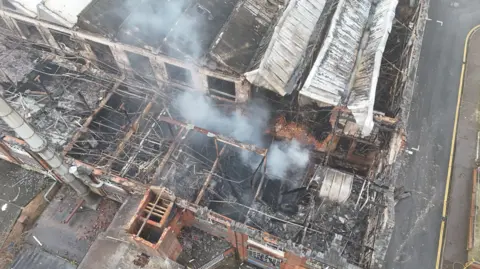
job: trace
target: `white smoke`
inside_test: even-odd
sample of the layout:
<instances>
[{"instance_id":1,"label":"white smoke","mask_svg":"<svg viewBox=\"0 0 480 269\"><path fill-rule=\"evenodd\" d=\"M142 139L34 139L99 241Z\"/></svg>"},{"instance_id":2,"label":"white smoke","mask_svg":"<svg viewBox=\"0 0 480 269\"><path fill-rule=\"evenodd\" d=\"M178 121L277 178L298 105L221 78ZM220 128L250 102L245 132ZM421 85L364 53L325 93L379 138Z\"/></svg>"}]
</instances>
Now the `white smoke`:
<instances>
[{"instance_id":1,"label":"white smoke","mask_svg":"<svg viewBox=\"0 0 480 269\"><path fill-rule=\"evenodd\" d=\"M268 126L270 112L265 104L252 104L248 106L247 110L249 114L248 116L237 111L227 114L218 109L212 99L200 93L184 92L177 97L174 103L182 117L187 121L195 125L236 139L242 142L254 144L261 147L265 147L265 141L262 140L264 133ZM309 160L309 152L306 148L302 148L300 143L295 140L290 141L278 142L272 143L269 149L267 157L267 174L275 178L282 179L286 176L288 171L297 171L305 168ZM242 149L241 156L245 164L253 168L257 167L261 160L260 156L254 153Z\"/></svg>"},{"instance_id":2,"label":"white smoke","mask_svg":"<svg viewBox=\"0 0 480 269\"><path fill-rule=\"evenodd\" d=\"M301 147L300 143L296 139L288 142L276 142L271 144L267 157L267 174L273 177L282 179L286 177L288 171L296 171L305 169L309 161L309 153L307 149Z\"/></svg>"},{"instance_id":3,"label":"white smoke","mask_svg":"<svg viewBox=\"0 0 480 269\"><path fill-rule=\"evenodd\" d=\"M181 16L190 5L190 1L184 0L152 1L148 1L140 4L138 0L127 0L126 6L131 12L124 23L130 31L143 33L139 39L151 39L152 42L157 42L159 46L164 42L171 45L176 51L182 54L186 53L190 56L196 57L200 56L201 51L200 38L199 33L203 26L203 22L206 15L190 12L188 16ZM135 41L137 39L132 37L132 41ZM165 37L165 39L159 39L159 37ZM130 35L135 35L135 33L130 33Z\"/></svg>"},{"instance_id":4,"label":"white smoke","mask_svg":"<svg viewBox=\"0 0 480 269\"><path fill-rule=\"evenodd\" d=\"M263 145L262 137L262 133L267 126L269 115L268 110L257 104L252 104L247 108L252 117L248 117L237 111L227 114L216 108L214 102L208 97L202 94L198 93L185 92L176 99L175 103L182 117L193 124L212 131L220 133L227 136L232 137L242 142L254 144L261 146Z\"/></svg>"}]
</instances>

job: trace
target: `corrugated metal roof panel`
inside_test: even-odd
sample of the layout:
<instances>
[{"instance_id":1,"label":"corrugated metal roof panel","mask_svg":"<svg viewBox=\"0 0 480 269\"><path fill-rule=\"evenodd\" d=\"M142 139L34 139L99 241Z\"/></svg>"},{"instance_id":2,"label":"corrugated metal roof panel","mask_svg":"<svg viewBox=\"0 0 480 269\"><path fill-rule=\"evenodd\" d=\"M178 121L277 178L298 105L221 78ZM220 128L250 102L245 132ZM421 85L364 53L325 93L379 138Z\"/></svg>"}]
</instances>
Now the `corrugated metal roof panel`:
<instances>
[{"instance_id":1,"label":"corrugated metal roof panel","mask_svg":"<svg viewBox=\"0 0 480 269\"><path fill-rule=\"evenodd\" d=\"M301 61L307 48L309 40L313 33L315 26L321 15L325 6L326 0L291 0L283 13L276 26L270 42L258 69L250 72L246 73L246 77L251 83L274 90L283 95L292 91L293 87L286 88L287 84Z\"/></svg>"},{"instance_id":2,"label":"corrugated metal roof panel","mask_svg":"<svg viewBox=\"0 0 480 269\"><path fill-rule=\"evenodd\" d=\"M351 76L354 71L358 50L369 15L371 4L371 0L340 0L325 41L318 55L314 65L301 91L303 95L330 105L338 105L348 93L348 88Z\"/></svg>"},{"instance_id":3,"label":"corrugated metal roof panel","mask_svg":"<svg viewBox=\"0 0 480 269\"><path fill-rule=\"evenodd\" d=\"M240 2L234 9L228 22L224 25L214 41L211 49L210 54L217 62L228 67L233 71L240 74L245 72L249 68L250 64L261 48L262 42L265 36L269 34L269 29L274 21L279 10L279 6L271 3L270 1L254 0L246 0Z\"/></svg>"},{"instance_id":4,"label":"corrugated metal roof panel","mask_svg":"<svg viewBox=\"0 0 480 269\"><path fill-rule=\"evenodd\" d=\"M362 127L362 136L368 136L373 128L373 110L376 89L383 53L392 25L398 0L380 0L373 6L370 0L340 0L327 37L311 71L300 93L305 96L324 103L332 105L346 104L353 114L357 123Z\"/></svg>"},{"instance_id":5,"label":"corrugated metal roof panel","mask_svg":"<svg viewBox=\"0 0 480 269\"><path fill-rule=\"evenodd\" d=\"M399 0L381 0L375 7L372 17L372 23L369 29L368 43L363 51L357 71L355 75L355 81L349 97L347 105L354 115L357 123L363 127L362 133L366 135L370 133L373 127L373 108L375 100L375 96L383 54L395 16L395 10Z\"/></svg>"}]
</instances>

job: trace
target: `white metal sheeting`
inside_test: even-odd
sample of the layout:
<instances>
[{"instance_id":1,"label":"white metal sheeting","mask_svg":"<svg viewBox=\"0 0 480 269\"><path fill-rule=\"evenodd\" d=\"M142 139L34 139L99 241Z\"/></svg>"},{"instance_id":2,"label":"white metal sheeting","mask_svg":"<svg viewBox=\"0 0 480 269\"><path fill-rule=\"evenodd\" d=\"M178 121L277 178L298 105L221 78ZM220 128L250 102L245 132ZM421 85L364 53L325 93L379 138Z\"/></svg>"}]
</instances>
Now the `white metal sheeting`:
<instances>
[{"instance_id":1,"label":"white metal sheeting","mask_svg":"<svg viewBox=\"0 0 480 269\"><path fill-rule=\"evenodd\" d=\"M343 203L349 198L352 190L352 186L354 177L352 174L345 173L331 168L319 166L316 171L313 180L321 184L319 192L319 196L334 202Z\"/></svg>"},{"instance_id":2,"label":"white metal sheeting","mask_svg":"<svg viewBox=\"0 0 480 269\"><path fill-rule=\"evenodd\" d=\"M42 2L42 0L9 0L9 1L15 8L28 16L32 17L36 17L38 15L37 6L38 4Z\"/></svg>"},{"instance_id":3,"label":"white metal sheeting","mask_svg":"<svg viewBox=\"0 0 480 269\"><path fill-rule=\"evenodd\" d=\"M372 24L368 30L368 42L362 54L357 70L353 87L351 91L347 105L352 112L358 124L363 126L362 135L369 135L373 127L373 108L375 100L375 96L380 69L384 51L392 26L393 21L395 17L395 10L399 0L380 0L376 6L371 20Z\"/></svg>"},{"instance_id":4,"label":"white metal sheeting","mask_svg":"<svg viewBox=\"0 0 480 269\"><path fill-rule=\"evenodd\" d=\"M321 15L325 6L326 0L290 0L287 6L275 28L273 35L265 54L262 59L258 69L252 71L245 74L246 78L253 84L267 88L273 89L282 95L289 93L293 90L293 85L287 86L296 69L303 59L309 40L313 33L315 26Z\"/></svg>"},{"instance_id":5,"label":"white metal sheeting","mask_svg":"<svg viewBox=\"0 0 480 269\"><path fill-rule=\"evenodd\" d=\"M352 112L356 121L362 128L362 136L368 136L373 129L373 109L375 98L375 94L383 53L392 25L398 0L376 0L374 5L371 0L340 0L326 38L313 67L300 93L301 94L317 101L331 105L346 105Z\"/></svg>"},{"instance_id":6,"label":"white metal sheeting","mask_svg":"<svg viewBox=\"0 0 480 269\"><path fill-rule=\"evenodd\" d=\"M31 17L35 17L71 28L77 23L78 16L93 0L76 0L72 1L58 0L8 0L17 10Z\"/></svg>"},{"instance_id":7,"label":"white metal sheeting","mask_svg":"<svg viewBox=\"0 0 480 269\"><path fill-rule=\"evenodd\" d=\"M351 76L354 70L358 50L369 15L371 4L370 0L340 0L338 4L337 9L332 19L331 25L323 45L315 61L315 63L300 93L315 100L332 105L338 105L346 95L348 91Z\"/></svg>"}]
</instances>

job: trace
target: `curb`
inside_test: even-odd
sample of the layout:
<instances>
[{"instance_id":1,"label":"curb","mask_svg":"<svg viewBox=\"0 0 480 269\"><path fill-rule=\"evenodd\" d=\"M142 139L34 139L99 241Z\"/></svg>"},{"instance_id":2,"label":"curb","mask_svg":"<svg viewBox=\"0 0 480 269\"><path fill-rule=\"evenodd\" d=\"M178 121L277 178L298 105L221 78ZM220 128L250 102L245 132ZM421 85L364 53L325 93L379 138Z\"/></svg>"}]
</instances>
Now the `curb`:
<instances>
[{"instance_id":1,"label":"curb","mask_svg":"<svg viewBox=\"0 0 480 269\"><path fill-rule=\"evenodd\" d=\"M461 102L463 91L464 80L466 68L468 49L470 39L475 32L480 29L480 25L477 25L470 30L467 35L465 40L464 51L462 62L462 66L459 84L457 101L452 137L448 167L443 205L442 216L442 220L440 228L438 246L435 269L440 269L443 263L442 258L445 245L446 224L449 195L449 191L451 182L454 156L456 139L457 135L458 121Z\"/></svg>"}]
</instances>

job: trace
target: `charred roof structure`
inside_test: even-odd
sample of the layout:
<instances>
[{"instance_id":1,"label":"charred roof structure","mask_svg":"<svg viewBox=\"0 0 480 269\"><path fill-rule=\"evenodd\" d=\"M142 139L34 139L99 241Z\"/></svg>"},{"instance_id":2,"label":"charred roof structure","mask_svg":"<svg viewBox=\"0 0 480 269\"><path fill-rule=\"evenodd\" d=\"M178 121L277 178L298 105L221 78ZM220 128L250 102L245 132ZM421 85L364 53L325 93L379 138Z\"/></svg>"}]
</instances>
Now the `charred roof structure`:
<instances>
[{"instance_id":1,"label":"charred roof structure","mask_svg":"<svg viewBox=\"0 0 480 269\"><path fill-rule=\"evenodd\" d=\"M288 0L182 0L178 1L86 0L76 1L36 0L3 0L0 10L2 33L0 84L3 98L71 165L78 167L70 172L96 193L124 203L114 222L117 226L108 232L122 239L107 248L124 253L121 260L111 260L94 253L88 254L79 268L91 268L92 263L118 267L133 255L132 248L141 249L145 255L131 262L135 264L162 260L175 268L186 266L213 268L231 259L263 268L372 268L381 263L390 234L393 218L394 193L389 176L396 156L403 147L402 111L406 101L403 92L407 85L415 36L422 6L410 8L404 0ZM0 146L0 158L50 172L51 168L8 127L1 125L5 135ZM209 260L195 256L190 240L193 236L208 243L213 235L216 256ZM94 247L98 250L106 247L103 237ZM200 264L189 264L194 259Z\"/></svg>"}]
</instances>

